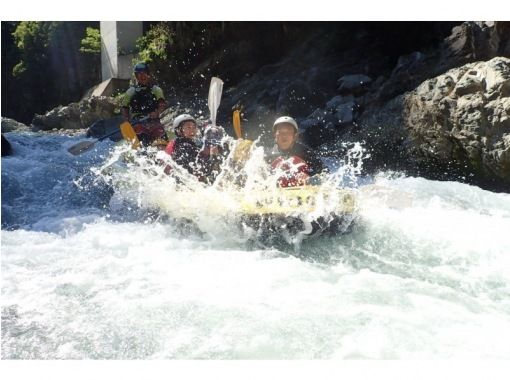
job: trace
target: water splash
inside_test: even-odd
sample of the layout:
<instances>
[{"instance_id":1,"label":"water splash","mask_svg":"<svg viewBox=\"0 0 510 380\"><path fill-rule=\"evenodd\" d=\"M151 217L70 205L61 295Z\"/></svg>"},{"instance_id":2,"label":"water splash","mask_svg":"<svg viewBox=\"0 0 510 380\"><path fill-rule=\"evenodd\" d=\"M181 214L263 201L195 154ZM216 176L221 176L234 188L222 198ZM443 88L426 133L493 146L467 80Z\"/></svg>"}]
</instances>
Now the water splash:
<instances>
[{"instance_id":1,"label":"water splash","mask_svg":"<svg viewBox=\"0 0 510 380\"><path fill-rule=\"evenodd\" d=\"M333 224L337 232L346 232L356 216L352 209L345 215L341 212L346 194L337 189L355 186L361 173L365 151L360 144L354 144L338 164L334 172L314 178L315 185L307 190L306 201L314 207L291 207L292 202L303 202L300 196L293 200L291 189L282 190L278 185L279 180L285 173L281 170L272 170L266 161L263 147L255 140L241 163L236 155L242 141L227 138L224 142L228 144L230 153L223 162L219 174L210 187L176 163L164 152L150 149L144 153L129 151L126 145L118 146L107 161L99 167L93 168L93 172L111 185L116 191L111 203L117 210L127 200L133 207L158 210L175 220L185 220L196 225L199 230L211 237L237 226L233 235L242 241L253 240L264 241L265 245L282 240L298 249L303 239L311 236L319 229L323 231ZM261 210L268 207L283 211L272 213L257 211L256 206ZM170 176L164 171L167 165L172 168Z\"/></svg>"},{"instance_id":2,"label":"water splash","mask_svg":"<svg viewBox=\"0 0 510 380\"><path fill-rule=\"evenodd\" d=\"M2 231L2 359L333 359L356 358L383 359L510 359L510 286L509 265L510 195L494 193L456 182L440 182L385 173L372 178L358 177L359 219L348 234L302 240L299 252L271 248L247 249L243 241L238 242L233 224L200 226L220 231L213 236L183 236L176 232L177 225L143 208L151 186L160 183L159 176L171 186L193 186L205 196L221 186L203 187L190 176L188 184L174 183L145 158L151 173L135 163L126 163L130 175L124 177L119 169L119 182L109 206L102 208L104 199L94 189L102 180L89 189L86 178L97 177L90 167L101 169L112 144L99 142L95 150L73 158L65 150L78 139L54 136L31 137L11 135L18 155L2 158L2 212L2 222L7 222ZM388 192L405 193L413 199L408 207L388 206L381 200ZM209 198L183 198L182 202L196 203L204 209L216 207ZM155 187L167 201L167 188ZM119 199L118 210L114 210L113 199Z\"/></svg>"}]
</instances>

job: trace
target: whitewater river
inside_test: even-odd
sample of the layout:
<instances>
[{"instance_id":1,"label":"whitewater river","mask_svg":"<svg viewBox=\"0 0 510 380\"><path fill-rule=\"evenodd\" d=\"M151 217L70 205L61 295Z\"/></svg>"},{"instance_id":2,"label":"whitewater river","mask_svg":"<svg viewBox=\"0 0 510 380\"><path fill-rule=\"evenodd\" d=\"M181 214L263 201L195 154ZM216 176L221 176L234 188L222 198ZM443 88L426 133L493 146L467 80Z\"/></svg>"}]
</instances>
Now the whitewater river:
<instances>
[{"instance_id":1,"label":"whitewater river","mask_svg":"<svg viewBox=\"0 0 510 380\"><path fill-rule=\"evenodd\" d=\"M419 178L381 176L365 180L409 195L413 202L405 207L388 207L373 194L361 198L357 218L347 234L308 239L293 247L255 246L244 241L236 226L211 221L210 233L185 232L173 219L155 216L155 211L120 201L114 191L103 183L94 170L107 159L111 143L99 142L96 149L75 158L66 149L81 139L76 137L7 133L16 155L2 158L1 272L2 334L1 352L4 359L359 359L510 358L510 195L494 193L456 182L437 182ZM208 210L213 206L200 196L188 195L193 202Z\"/></svg>"}]
</instances>

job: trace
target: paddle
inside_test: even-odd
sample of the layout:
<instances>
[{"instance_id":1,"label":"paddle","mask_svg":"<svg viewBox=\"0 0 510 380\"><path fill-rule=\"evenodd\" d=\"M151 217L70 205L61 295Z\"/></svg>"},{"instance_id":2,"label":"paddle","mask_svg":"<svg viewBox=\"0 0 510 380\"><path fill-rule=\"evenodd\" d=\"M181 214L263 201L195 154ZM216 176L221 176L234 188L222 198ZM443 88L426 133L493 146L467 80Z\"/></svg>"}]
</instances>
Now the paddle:
<instances>
[{"instance_id":1,"label":"paddle","mask_svg":"<svg viewBox=\"0 0 510 380\"><path fill-rule=\"evenodd\" d=\"M139 148L140 146L140 142L132 126L129 121L125 121L120 125L120 129L123 137L127 142L131 143L131 148L135 150Z\"/></svg>"},{"instance_id":2,"label":"paddle","mask_svg":"<svg viewBox=\"0 0 510 380\"><path fill-rule=\"evenodd\" d=\"M110 133L95 140L90 141L83 141L76 144L68 148L68 152L74 155L78 155L87 151L91 149L96 143L105 139L119 132L117 129L116 130Z\"/></svg>"},{"instance_id":3,"label":"paddle","mask_svg":"<svg viewBox=\"0 0 510 380\"><path fill-rule=\"evenodd\" d=\"M222 92L223 86L223 82L220 78L216 77L212 77L211 79L208 96L208 106L210 113L210 117L213 126L216 126L216 117L218 108L221 101Z\"/></svg>"},{"instance_id":4,"label":"paddle","mask_svg":"<svg viewBox=\"0 0 510 380\"><path fill-rule=\"evenodd\" d=\"M242 137L242 132L240 116L240 111L236 109L233 113L233 125L235 134L238 140L234 153L233 160L238 163L242 163L246 162L249 156L251 147L253 141L249 140L244 140Z\"/></svg>"},{"instance_id":5,"label":"paddle","mask_svg":"<svg viewBox=\"0 0 510 380\"><path fill-rule=\"evenodd\" d=\"M235 134L238 140L242 138L242 133L240 116L240 112L239 110L235 110L233 113L233 125Z\"/></svg>"}]
</instances>

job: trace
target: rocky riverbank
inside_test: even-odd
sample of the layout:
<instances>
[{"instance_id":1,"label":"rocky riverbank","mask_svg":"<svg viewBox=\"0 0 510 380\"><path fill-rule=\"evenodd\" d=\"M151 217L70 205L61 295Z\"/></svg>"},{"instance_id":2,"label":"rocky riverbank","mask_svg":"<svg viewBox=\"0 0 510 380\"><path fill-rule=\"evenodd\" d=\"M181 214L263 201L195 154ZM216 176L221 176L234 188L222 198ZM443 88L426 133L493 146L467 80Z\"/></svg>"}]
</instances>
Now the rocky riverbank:
<instances>
[{"instance_id":1,"label":"rocky riverbank","mask_svg":"<svg viewBox=\"0 0 510 380\"><path fill-rule=\"evenodd\" d=\"M278 61L251 71L235 83L226 76L223 97L218 116L219 123L230 129L232 109L241 108L243 112L243 128L247 137L269 143L272 138L270 131L272 123L277 115L288 114L298 119L302 138L308 145L341 155L343 142L362 141L372 157L364 163L366 171L375 172L382 169L401 170L409 174L444 180L451 179L475 184L491 189L510 191L510 22L466 22L452 28L450 32L431 30L437 41L430 39L420 48L395 57L389 46L391 36L398 38L398 28L389 36L381 37L381 28L368 23L366 28L355 27L319 28L290 49ZM70 129L79 130L90 127L95 121L115 117L115 103L112 98L90 98L33 117L32 128L38 130ZM204 101L207 88L207 80L201 87L190 92L185 89L163 88L169 96L169 107L162 120L169 127L174 115L186 109L206 117L208 112ZM403 28L401 38L406 38Z\"/></svg>"}]
</instances>

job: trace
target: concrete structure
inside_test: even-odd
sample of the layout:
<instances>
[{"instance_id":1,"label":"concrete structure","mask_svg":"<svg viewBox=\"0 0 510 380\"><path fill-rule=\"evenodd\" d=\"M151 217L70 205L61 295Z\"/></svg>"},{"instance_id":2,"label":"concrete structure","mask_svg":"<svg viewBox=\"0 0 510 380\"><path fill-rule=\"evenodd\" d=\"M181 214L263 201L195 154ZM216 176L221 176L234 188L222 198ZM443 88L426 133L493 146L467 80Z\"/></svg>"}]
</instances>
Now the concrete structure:
<instances>
[{"instance_id":1,"label":"concrete structure","mask_svg":"<svg viewBox=\"0 0 510 380\"><path fill-rule=\"evenodd\" d=\"M103 81L113 78L128 80L131 79L134 54L136 49L135 44L137 39L143 35L143 22L139 21L134 22L122 21L117 22L113 21L100 21L101 41L101 51L102 77Z\"/></svg>"},{"instance_id":2,"label":"concrete structure","mask_svg":"<svg viewBox=\"0 0 510 380\"><path fill-rule=\"evenodd\" d=\"M115 96L118 90L125 91L129 86L130 81L126 79L110 78L88 89L84 95L83 94L82 100L92 97L96 96Z\"/></svg>"}]
</instances>

